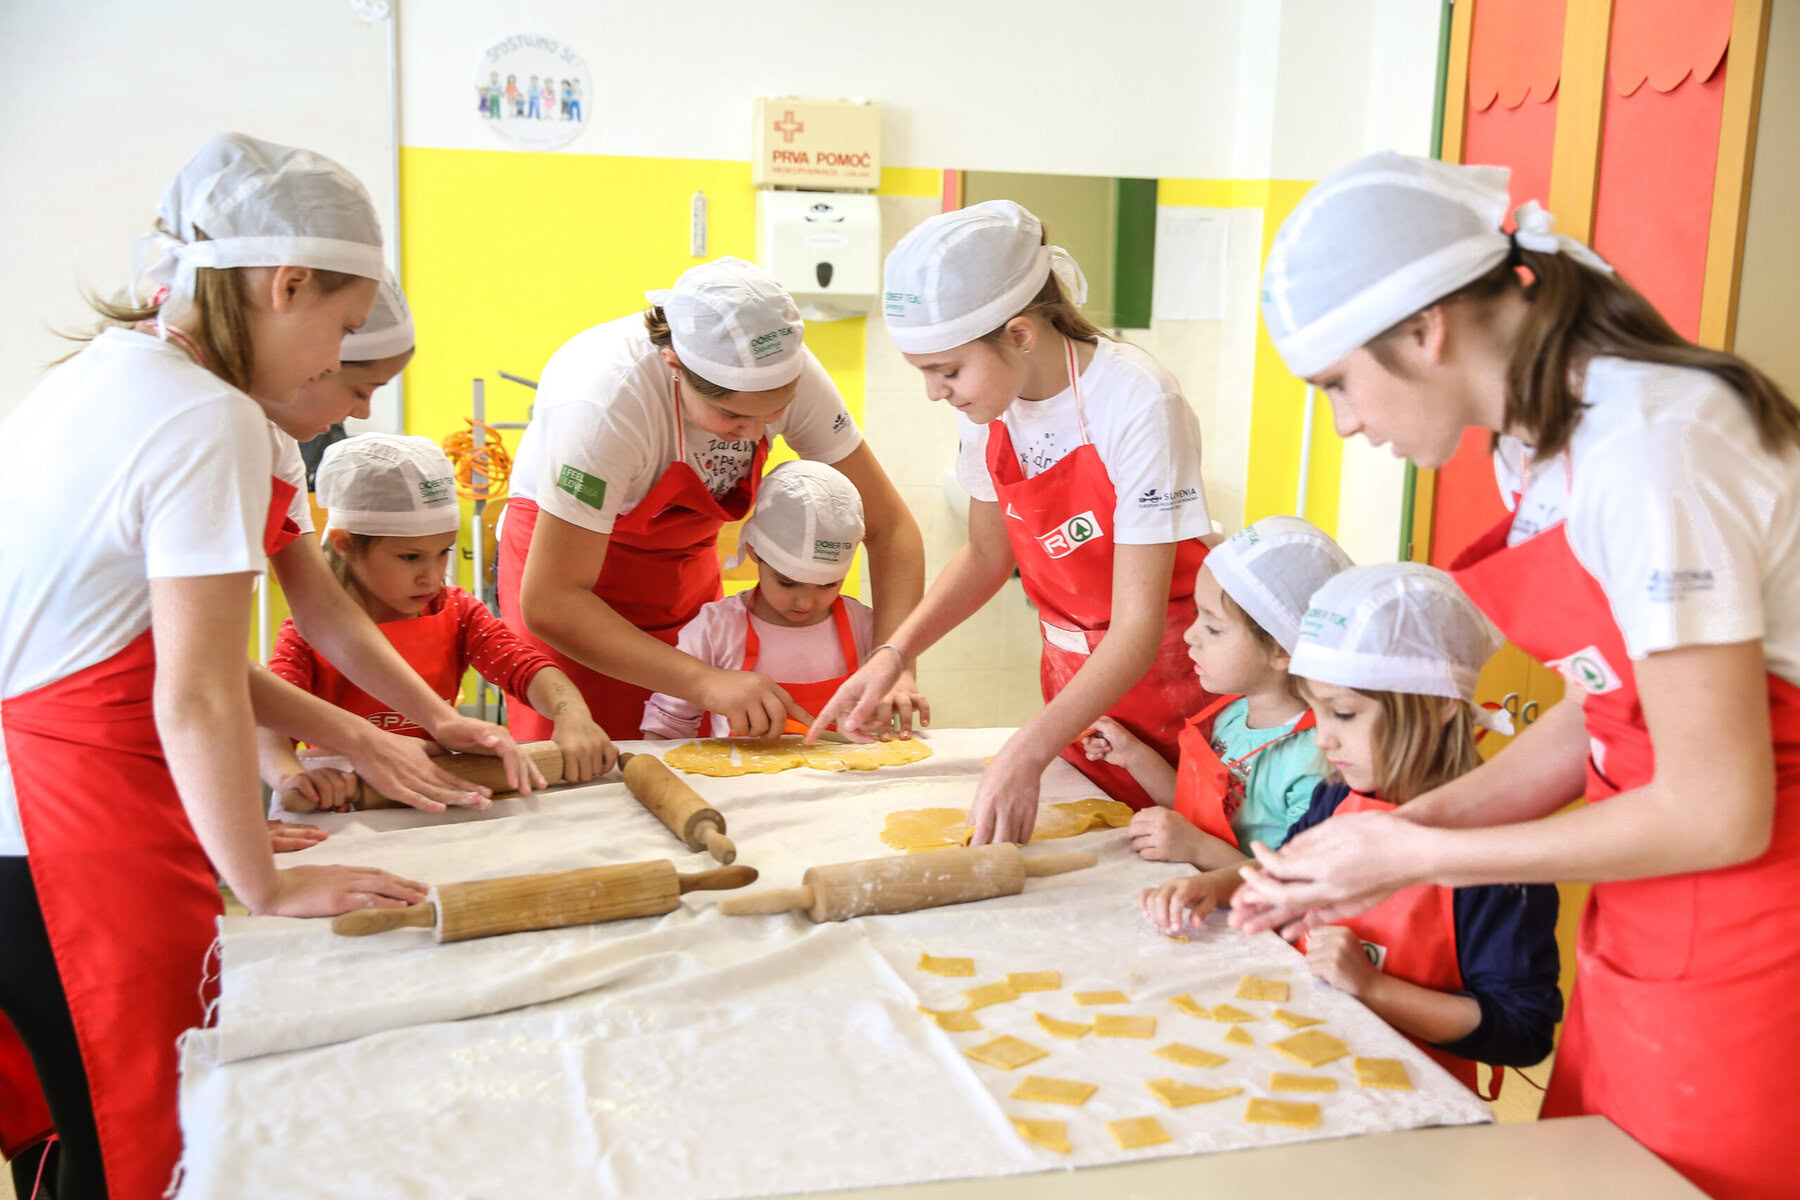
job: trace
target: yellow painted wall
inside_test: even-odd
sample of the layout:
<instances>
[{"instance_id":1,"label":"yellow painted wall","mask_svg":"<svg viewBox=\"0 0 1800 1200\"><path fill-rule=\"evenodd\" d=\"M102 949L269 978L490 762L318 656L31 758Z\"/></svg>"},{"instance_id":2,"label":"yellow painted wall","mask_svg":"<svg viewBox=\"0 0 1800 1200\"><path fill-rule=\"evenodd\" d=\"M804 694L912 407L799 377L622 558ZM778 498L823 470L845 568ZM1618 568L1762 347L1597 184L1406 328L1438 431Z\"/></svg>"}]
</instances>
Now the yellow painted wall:
<instances>
[{"instance_id":1,"label":"yellow painted wall","mask_svg":"<svg viewBox=\"0 0 1800 1200\"><path fill-rule=\"evenodd\" d=\"M1306 386L1285 369L1258 312L1248 474L1243 522L1247 524L1268 515L1292 513L1298 484L1298 465L1304 415ZM1276 232L1313 182L1292 180L1160 180L1159 205L1219 208L1258 208L1262 210L1261 257L1265 262ZM1308 482L1306 517L1331 534L1337 533L1342 442L1334 432L1329 404L1321 397L1315 397L1315 416Z\"/></svg>"},{"instance_id":2,"label":"yellow painted wall","mask_svg":"<svg viewBox=\"0 0 1800 1200\"><path fill-rule=\"evenodd\" d=\"M486 378L489 421L525 421L533 393L498 377L499 370L537 379L550 355L576 332L644 307L644 291L668 286L686 268L725 254L755 259L754 196L747 162L408 148L400 153L402 279L418 325L418 351L404 377L405 430L437 439L461 427L470 410L472 378ZM865 320L808 323L806 341L834 379L855 419L862 421ZM936 195L939 171L885 170L883 194ZM709 241L705 260L690 257L690 198L698 190L708 197ZM508 446L517 447L517 432L507 433Z\"/></svg>"}]
</instances>

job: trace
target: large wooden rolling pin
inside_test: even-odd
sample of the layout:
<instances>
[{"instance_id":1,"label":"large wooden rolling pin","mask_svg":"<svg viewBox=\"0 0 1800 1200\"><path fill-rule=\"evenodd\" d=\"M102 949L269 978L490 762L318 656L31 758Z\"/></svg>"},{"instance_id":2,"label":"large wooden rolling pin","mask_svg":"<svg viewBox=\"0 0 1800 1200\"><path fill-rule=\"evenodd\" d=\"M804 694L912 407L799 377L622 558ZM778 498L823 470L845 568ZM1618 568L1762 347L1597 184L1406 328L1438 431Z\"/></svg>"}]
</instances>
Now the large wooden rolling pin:
<instances>
[{"instance_id":1,"label":"large wooden rolling pin","mask_svg":"<svg viewBox=\"0 0 1800 1200\"><path fill-rule=\"evenodd\" d=\"M655 755L626 753L619 756L621 772L628 790L693 851L706 850L721 864L731 864L736 858L735 845L726 835L726 819L691 787L681 780Z\"/></svg>"},{"instance_id":2,"label":"large wooden rolling pin","mask_svg":"<svg viewBox=\"0 0 1800 1200\"><path fill-rule=\"evenodd\" d=\"M752 915L801 910L815 923L872 914L895 914L926 908L967 902L1020 893L1027 878L1058 874L1094 866L1098 857L1091 851L1025 857L1013 843L954 848L809 868L799 888L776 889L721 901L717 908L725 915Z\"/></svg>"},{"instance_id":3,"label":"large wooden rolling pin","mask_svg":"<svg viewBox=\"0 0 1800 1200\"><path fill-rule=\"evenodd\" d=\"M504 762L496 756L474 753L459 753L435 757L434 764L462 780L490 789L496 798L514 793L506 777ZM563 759L561 749L552 740L520 744L526 757L537 766L548 786L562 781ZM358 779L359 789L350 806L356 810L409 807L401 802L381 795L368 782ZM315 808L304 796L290 791L283 799L283 809L292 812L311 812Z\"/></svg>"},{"instance_id":4,"label":"large wooden rolling pin","mask_svg":"<svg viewBox=\"0 0 1800 1200\"><path fill-rule=\"evenodd\" d=\"M678 907L680 895L690 891L733 889L755 882L757 871L749 866L724 867L693 874L679 874L668 859L441 885L435 889L435 900L400 908L359 910L333 918L332 931L345 936L362 936L405 927L432 928L437 942L451 942L487 936L665 914Z\"/></svg>"}]
</instances>

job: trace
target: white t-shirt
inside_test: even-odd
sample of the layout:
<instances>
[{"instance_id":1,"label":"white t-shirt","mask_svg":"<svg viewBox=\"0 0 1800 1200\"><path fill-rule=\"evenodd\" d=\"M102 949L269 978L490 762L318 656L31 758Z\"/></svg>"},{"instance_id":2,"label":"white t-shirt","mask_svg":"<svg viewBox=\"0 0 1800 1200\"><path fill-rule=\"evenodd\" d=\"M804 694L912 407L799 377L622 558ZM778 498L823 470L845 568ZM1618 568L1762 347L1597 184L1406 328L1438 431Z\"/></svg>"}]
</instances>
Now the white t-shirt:
<instances>
[{"instance_id":1,"label":"white t-shirt","mask_svg":"<svg viewBox=\"0 0 1800 1200\"><path fill-rule=\"evenodd\" d=\"M1121 544L1162 544L1207 536L1212 531L1202 481L1198 422L1174 378L1146 352L1130 344L1101 339L1080 378L1083 410L1089 435L1113 483L1116 494L1113 540ZM1039 401L1016 400L1001 417L1027 479L1048 470L1082 443L1073 389ZM986 464L988 428L959 414L958 480L973 499L994 502L997 494Z\"/></svg>"},{"instance_id":2,"label":"white t-shirt","mask_svg":"<svg viewBox=\"0 0 1800 1200\"><path fill-rule=\"evenodd\" d=\"M676 412L670 367L646 334L640 313L597 326L573 337L552 356L540 379L531 422L523 436L513 470L514 494L536 502L542 510L591 531L611 534L617 517L633 510L674 460L677 450ZM800 457L827 464L837 463L856 449L863 439L826 371L808 350L792 404L766 428L770 437L782 436ZM716 438L682 417L688 460L716 497L729 492L752 469L757 441Z\"/></svg>"},{"instance_id":3,"label":"white t-shirt","mask_svg":"<svg viewBox=\"0 0 1800 1200\"><path fill-rule=\"evenodd\" d=\"M1601 357L1588 368L1583 398L1587 406L1565 455L1529 466L1509 545L1564 520L1571 550L1606 593L1632 659L1683 645L1724 644L1761 638L1770 672L1800 684L1800 451L1773 455L1761 446L1747 403L1723 381L1704 371ZM1504 438L1494 457L1502 497L1511 508L1528 447Z\"/></svg>"},{"instance_id":4,"label":"white t-shirt","mask_svg":"<svg viewBox=\"0 0 1800 1200\"><path fill-rule=\"evenodd\" d=\"M0 423L0 439L15 449L10 510L0 526L0 697L14 697L74 674L116 655L150 626L149 580L260 571L264 562L262 539L269 505L272 452L268 421L254 400L195 364L178 346L135 332L113 328L53 371ZM26 853L0 737L0 856Z\"/></svg>"},{"instance_id":5,"label":"white t-shirt","mask_svg":"<svg viewBox=\"0 0 1800 1200\"><path fill-rule=\"evenodd\" d=\"M288 515L295 523L303 536L316 534L308 493L304 460L297 442L271 421L268 426L275 477L280 478L295 488L295 494L289 504Z\"/></svg>"},{"instance_id":6,"label":"white t-shirt","mask_svg":"<svg viewBox=\"0 0 1800 1200\"><path fill-rule=\"evenodd\" d=\"M809 683L835 678L855 669L856 663L845 665L835 619L831 617L807 627L776 625L750 614L759 642L759 657L754 669L784 683ZM746 645L746 610L753 592L747 591L706 604L680 631L677 648L712 666L733 671L742 668ZM646 703L641 728L668 738L696 737L702 710L691 702L657 692ZM873 646L874 622L872 610L853 597L843 597L859 663ZM712 737L730 736L729 721L713 713L710 729Z\"/></svg>"}]
</instances>

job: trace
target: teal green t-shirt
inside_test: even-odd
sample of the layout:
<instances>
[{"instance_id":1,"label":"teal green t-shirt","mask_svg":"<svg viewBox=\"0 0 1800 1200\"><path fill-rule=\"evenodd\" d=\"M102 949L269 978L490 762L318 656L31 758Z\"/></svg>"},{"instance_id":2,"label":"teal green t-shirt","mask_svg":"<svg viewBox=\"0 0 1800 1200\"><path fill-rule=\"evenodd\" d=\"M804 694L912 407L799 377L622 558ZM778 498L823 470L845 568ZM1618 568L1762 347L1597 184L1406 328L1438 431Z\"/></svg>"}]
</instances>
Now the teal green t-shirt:
<instances>
[{"instance_id":1,"label":"teal green t-shirt","mask_svg":"<svg viewBox=\"0 0 1800 1200\"><path fill-rule=\"evenodd\" d=\"M1276 727L1253 729L1248 726L1248 701L1241 698L1224 707L1215 720L1211 742L1214 753L1228 764L1253 753L1248 762L1232 768L1231 794L1226 801L1229 822L1242 850L1248 853L1252 841L1260 841L1272 848L1280 847L1290 826L1307 812L1316 785L1322 781L1328 767L1315 745L1311 730L1293 731L1304 713Z\"/></svg>"}]
</instances>

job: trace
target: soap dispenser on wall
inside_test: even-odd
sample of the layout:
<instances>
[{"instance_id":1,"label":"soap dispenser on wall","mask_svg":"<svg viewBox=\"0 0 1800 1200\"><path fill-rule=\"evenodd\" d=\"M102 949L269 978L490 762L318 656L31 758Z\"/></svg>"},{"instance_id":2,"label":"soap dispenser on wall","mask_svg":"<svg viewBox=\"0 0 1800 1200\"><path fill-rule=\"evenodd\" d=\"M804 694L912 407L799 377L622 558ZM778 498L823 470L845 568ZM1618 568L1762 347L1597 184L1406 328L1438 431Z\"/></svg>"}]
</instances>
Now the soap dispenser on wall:
<instances>
[{"instance_id":1,"label":"soap dispenser on wall","mask_svg":"<svg viewBox=\"0 0 1800 1200\"><path fill-rule=\"evenodd\" d=\"M806 320L827 320L867 316L874 308L880 280L881 246L879 201L873 195L838 192L761 190L757 194L757 256L760 264L792 295Z\"/></svg>"}]
</instances>

